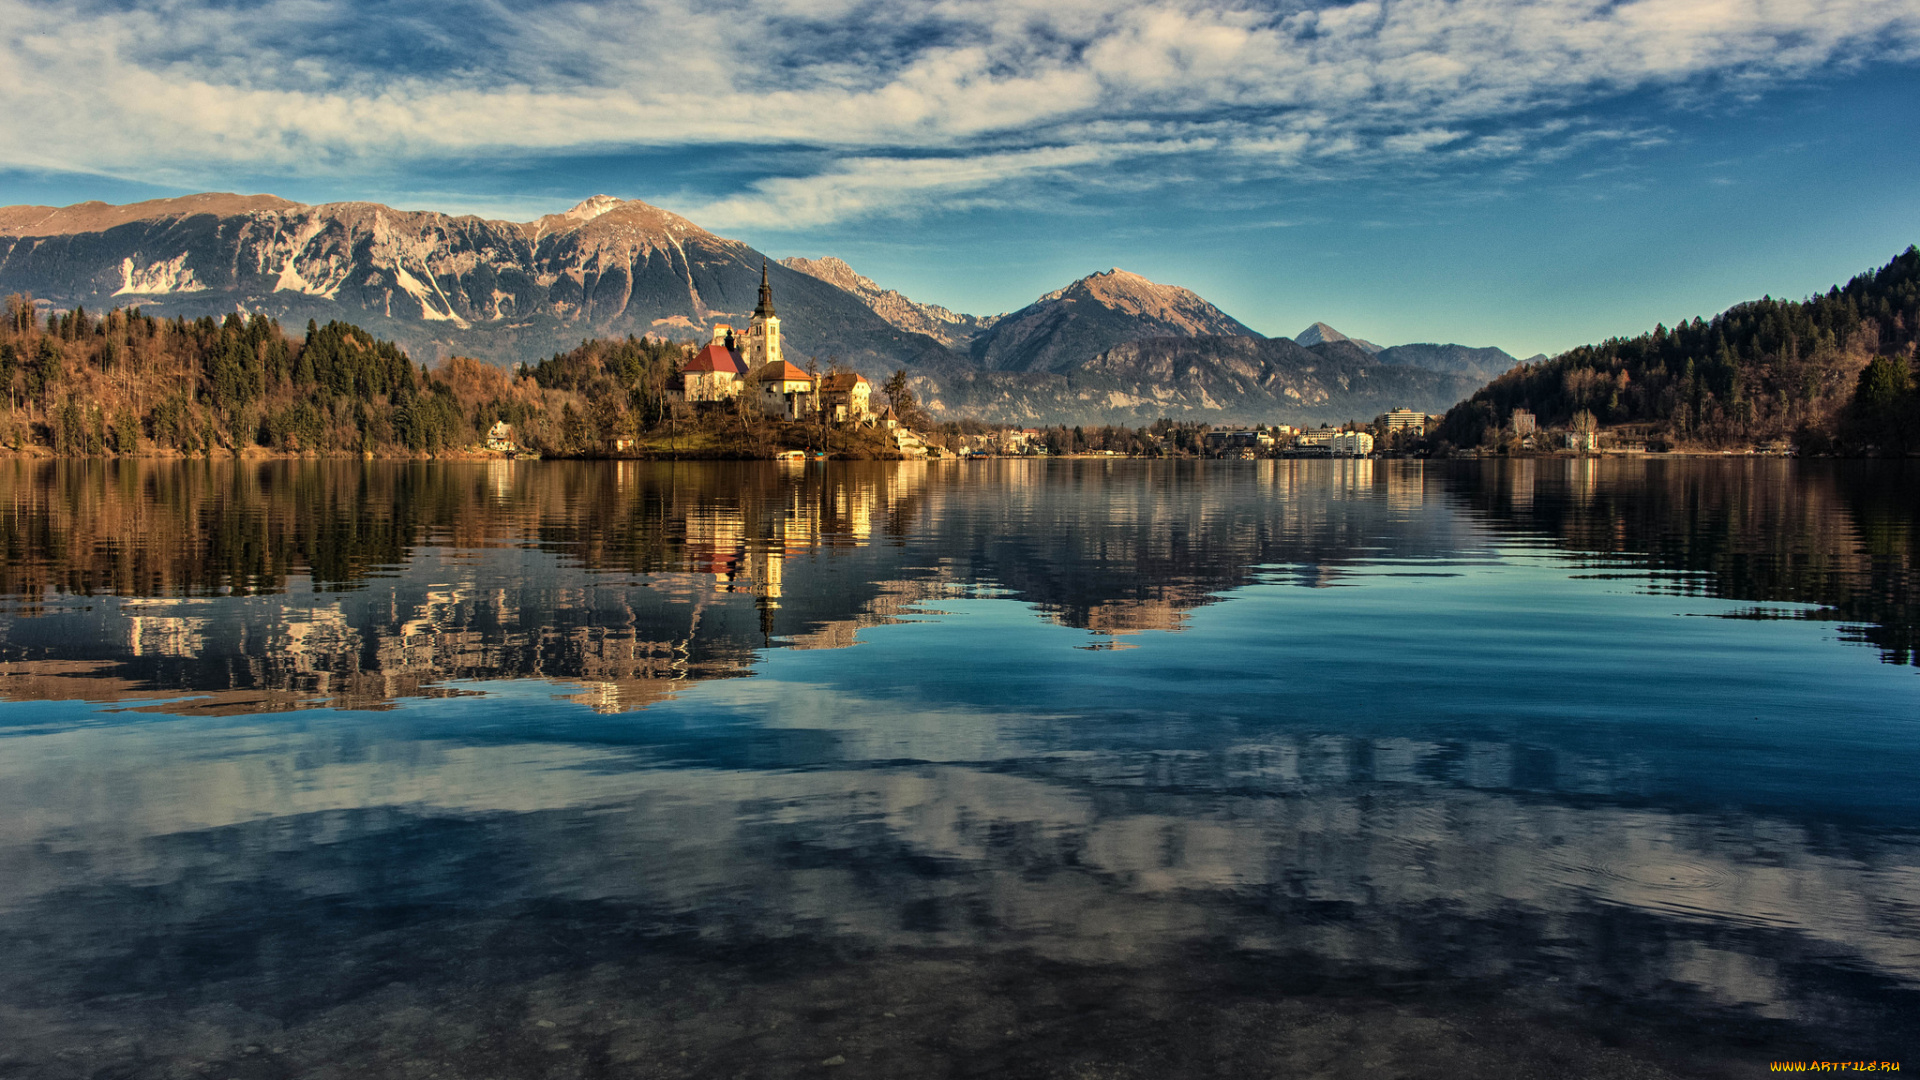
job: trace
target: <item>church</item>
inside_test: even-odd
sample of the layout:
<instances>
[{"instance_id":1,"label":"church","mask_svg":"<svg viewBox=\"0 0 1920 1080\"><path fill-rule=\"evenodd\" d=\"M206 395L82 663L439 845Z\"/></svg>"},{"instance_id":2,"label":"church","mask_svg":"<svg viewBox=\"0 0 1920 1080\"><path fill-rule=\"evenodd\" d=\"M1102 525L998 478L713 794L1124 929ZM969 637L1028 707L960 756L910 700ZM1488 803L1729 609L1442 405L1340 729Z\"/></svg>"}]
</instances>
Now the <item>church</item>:
<instances>
[{"instance_id":1,"label":"church","mask_svg":"<svg viewBox=\"0 0 1920 1080\"><path fill-rule=\"evenodd\" d=\"M816 409L817 381L783 357L779 318L775 314L767 266L763 263L758 302L747 327L740 331L725 323L715 325L710 342L682 370L685 398L690 402L726 402L745 396L763 411L795 420L809 415Z\"/></svg>"}]
</instances>

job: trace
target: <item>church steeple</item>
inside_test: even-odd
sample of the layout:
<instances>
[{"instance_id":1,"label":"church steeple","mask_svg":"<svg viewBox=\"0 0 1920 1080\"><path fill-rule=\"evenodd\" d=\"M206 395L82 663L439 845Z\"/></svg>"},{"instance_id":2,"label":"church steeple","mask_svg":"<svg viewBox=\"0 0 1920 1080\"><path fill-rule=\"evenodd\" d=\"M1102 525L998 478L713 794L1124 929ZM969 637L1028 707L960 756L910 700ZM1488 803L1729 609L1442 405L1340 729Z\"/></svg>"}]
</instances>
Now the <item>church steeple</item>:
<instances>
[{"instance_id":1,"label":"church steeple","mask_svg":"<svg viewBox=\"0 0 1920 1080\"><path fill-rule=\"evenodd\" d=\"M758 305L753 313L754 318L766 318L773 317L775 313L773 305L767 265L763 258L762 275L759 291Z\"/></svg>"}]
</instances>

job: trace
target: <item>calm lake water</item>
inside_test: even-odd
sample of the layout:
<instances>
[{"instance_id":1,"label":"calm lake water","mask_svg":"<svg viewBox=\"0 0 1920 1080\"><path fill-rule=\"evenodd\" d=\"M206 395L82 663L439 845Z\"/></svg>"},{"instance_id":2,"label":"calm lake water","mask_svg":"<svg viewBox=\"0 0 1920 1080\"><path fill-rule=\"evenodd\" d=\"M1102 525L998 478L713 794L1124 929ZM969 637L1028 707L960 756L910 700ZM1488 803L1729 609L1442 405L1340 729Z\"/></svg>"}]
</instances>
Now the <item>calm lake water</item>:
<instances>
[{"instance_id":1,"label":"calm lake water","mask_svg":"<svg viewBox=\"0 0 1920 1080\"><path fill-rule=\"evenodd\" d=\"M1782 1059L1899 1060L1920 1069L1920 607L1920 473L1907 465L1738 460L1165 463L1084 461L811 464L0 464L0 1076L25 1078L757 1076L1751 1076Z\"/></svg>"}]
</instances>

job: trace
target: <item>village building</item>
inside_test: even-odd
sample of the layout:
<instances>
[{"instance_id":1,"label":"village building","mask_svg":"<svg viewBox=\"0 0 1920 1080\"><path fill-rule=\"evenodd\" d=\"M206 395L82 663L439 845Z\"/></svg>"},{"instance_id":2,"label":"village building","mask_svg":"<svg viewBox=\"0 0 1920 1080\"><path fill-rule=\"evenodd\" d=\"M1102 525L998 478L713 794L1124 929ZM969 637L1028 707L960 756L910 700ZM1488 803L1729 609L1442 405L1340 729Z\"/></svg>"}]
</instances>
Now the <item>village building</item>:
<instances>
[{"instance_id":1,"label":"village building","mask_svg":"<svg viewBox=\"0 0 1920 1080\"><path fill-rule=\"evenodd\" d=\"M1371 435L1363 432L1339 432L1328 439L1327 446L1335 457L1364 457L1373 453L1374 441Z\"/></svg>"},{"instance_id":2,"label":"village building","mask_svg":"<svg viewBox=\"0 0 1920 1080\"><path fill-rule=\"evenodd\" d=\"M898 450L906 456L911 458L928 456L929 451L925 442L915 433L904 427L897 427L892 430L893 439Z\"/></svg>"},{"instance_id":3,"label":"village building","mask_svg":"<svg viewBox=\"0 0 1920 1080\"><path fill-rule=\"evenodd\" d=\"M1423 434L1430 420L1428 414L1402 407L1393 409L1376 418L1375 423L1389 435L1409 430L1415 434Z\"/></svg>"},{"instance_id":4,"label":"village building","mask_svg":"<svg viewBox=\"0 0 1920 1080\"><path fill-rule=\"evenodd\" d=\"M870 401L871 385L863 376L855 373L829 373L821 382L820 389L821 403L829 418L837 423L869 422L873 417Z\"/></svg>"},{"instance_id":5,"label":"village building","mask_svg":"<svg viewBox=\"0 0 1920 1080\"><path fill-rule=\"evenodd\" d=\"M817 395L813 378L790 362L778 360L766 364L754 372L753 379L758 387L756 399L762 411L790 420L799 420L811 417L817 407Z\"/></svg>"},{"instance_id":6,"label":"village building","mask_svg":"<svg viewBox=\"0 0 1920 1080\"><path fill-rule=\"evenodd\" d=\"M702 349L682 370L684 396L688 402L720 402L734 400L742 390L747 369L736 350L730 344L732 334L731 327L721 324L715 328L715 339Z\"/></svg>"},{"instance_id":7,"label":"village building","mask_svg":"<svg viewBox=\"0 0 1920 1080\"><path fill-rule=\"evenodd\" d=\"M487 448L492 451L512 453L518 448L513 440L511 427L505 421L496 421L489 430L487 440Z\"/></svg>"}]
</instances>

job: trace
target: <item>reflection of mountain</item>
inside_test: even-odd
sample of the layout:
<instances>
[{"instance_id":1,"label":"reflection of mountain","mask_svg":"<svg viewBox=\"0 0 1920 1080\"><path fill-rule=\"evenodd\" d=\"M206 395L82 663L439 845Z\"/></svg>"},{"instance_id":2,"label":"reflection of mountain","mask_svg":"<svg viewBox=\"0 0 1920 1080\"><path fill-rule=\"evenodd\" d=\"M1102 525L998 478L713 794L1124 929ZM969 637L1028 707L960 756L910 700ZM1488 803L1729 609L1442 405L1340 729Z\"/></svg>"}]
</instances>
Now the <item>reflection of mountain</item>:
<instances>
[{"instance_id":1,"label":"reflection of mountain","mask_svg":"<svg viewBox=\"0 0 1920 1080\"><path fill-rule=\"evenodd\" d=\"M875 472L831 482L764 469L705 469L707 484L679 485L670 467L628 463L607 469L497 464L476 467L372 469L333 466L110 469L129 490L96 483L110 473L80 464L0 473L21 511L5 520L10 557L0 577L14 612L0 650L0 691L12 697L95 697L108 684L129 692L195 691L207 695L166 709L245 713L318 704L362 707L435 692L450 680L537 677L578 683L581 697L609 710L645 705L683 681L746 674L758 650L775 641L804 647L850 644L854 628L887 620L911 600L884 560L897 549L867 544L876 525L894 529L911 516L924 470ZM852 580L787 579L788 561L818 557L864 561Z\"/></svg>"},{"instance_id":2,"label":"reflection of mountain","mask_svg":"<svg viewBox=\"0 0 1920 1080\"><path fill-rule=\"evenodd\" d=\"M0 624L0 694L45 699L195 692L204 696L165 708L241 713L326 703L364 706L445 692L449 681L528 677L565 681L603 710L643 707L685 681L750 674L765 647L839 648L925 599L986 589L1027 602L1057 623L1094 632L1096 648L1138 631L1181 629L1189 612L1253 581L1335 585L1353 560L1454 558L1484 546L1472 518L1527 535L1545 533L1574 549L1663 573L1654 586L1752 602L1816 604L1899 663L1913 658L1914 510L1876 469L1779 463L1524 461L1441 467L1367 462L1162 463L1005 460L950 467L850 463L795 471L759 465L497 463L470 466L37 464L0 468L0 493L16 511L0 519L0 589L13 615Z\"/></svg>"},{"instance_id":3,"label":"reflection of mountain","mask_svg":"<svg viewBox=\"0 0 1920 1080\"><path fill-rule=\"evenodd\" d=\"M1911 679L1856 649L1846 664L1803 628L1682 619L1650 586L1779 600L1903 588L1912 543L1896 473L1740 463L1076 462L947 465L41 466L0 470L6 548L0 665L0 717L0 1041L8 1067L31 1076L178 1076L451 1075L819 1075L838 1056L852 1075L1720 1076L1765 1057L1895 1056L1920 1000ZM231 717L315 701L379 708L406 696L404 709ZM954 613L879 627L930 599Z\"/></svg>"},{"instance_id":4,"label":"reflection of mountain","mask_svg":"<svg viewBox=\"0 0 1920 1080\"><path fill-rule=\"evenodd\" d=\"M1179 628L1186 612L1280 564L1320 583L1425 486L1420 470L1361 463L1266 462L1242 471L1192 463L1156 470L1139 463L1000 461L945 473L924 464L851 464L795 471L760 465L509 463L443 466L22 464L0 471L0 492L19 510L0 522L8 556L0 581L14 613L0 645L0 693L25 698L98 697L98 691L204 694L164 708L233 713L327 704L363 707L440 692L447 681L537 676L577 684L582 699L608 710L645 706L684 680L746 675L764 647L835 648L924 598L982 587L1009 591L1059 622L1104 636ZM1428 528L1401 531L1409 555L1447 549L1448 518L1437 514ZM1140 482L1162 477L1150 498Z\"/></svg>"}]
</instances>

